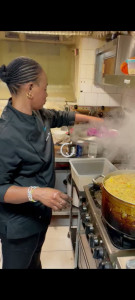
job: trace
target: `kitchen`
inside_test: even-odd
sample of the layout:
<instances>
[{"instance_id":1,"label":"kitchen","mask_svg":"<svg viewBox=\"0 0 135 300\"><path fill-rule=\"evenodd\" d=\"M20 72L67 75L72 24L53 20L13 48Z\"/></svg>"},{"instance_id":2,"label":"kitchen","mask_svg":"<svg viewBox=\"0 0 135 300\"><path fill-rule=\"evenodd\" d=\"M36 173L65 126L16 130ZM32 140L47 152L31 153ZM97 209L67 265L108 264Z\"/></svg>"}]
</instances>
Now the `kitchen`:
<instances>
[{"instance_id":1,"label":"kitchen","mask_svg":"<svg viewBox=\"0 0 135 300\"><path fill-rule=\"evenodd\" d=\"M89 36L82 36L77 35L72 37L68 36L65 40L61 37L60 42L56 39L52 41L48 40L46 43L42 41L30 41L30 36L27 35L27 42L26 39L26 35L20 35L22 40L16 41L17 37L7 33L6 38L3 32L1 32L1 45L0 50L1 56L1 65L3 62L8 63L13 58L19 55L28 55L37 59L45 68L48 74L48 81L50 82L48 86L48 100L46 106L48 108L64 109L66 101L71 110L74 109L74 105L81 110L87 109L91 114L91 111L98 115L99 113L108 114L113 111L121 112L122 109L132 111L134 110L134 104L133 100L134 94L134 88L129 88L125 87L108 85L98 86L94 85L95 63L95 50L108 42L104 38L100 38L100 35L95 36L96 32ZM8 91L2 82L0 87L1 93L0 109L2 110L6 103L7 99L9 96ZM56 163L65 162L63 157L60 156L58 148L56 146ZM54 223L61 221L59 217L54 215ZM69 223L69 215L67 218L63 218L67 227ZM67 177L68 171L67 166L64 166L66 175ZM56 173L61 170L61 166L57 166ZM75 227L77 220L75 215ZM38 46L38 52L37 49L37 44Z\"/></svg>"}]
</instances>

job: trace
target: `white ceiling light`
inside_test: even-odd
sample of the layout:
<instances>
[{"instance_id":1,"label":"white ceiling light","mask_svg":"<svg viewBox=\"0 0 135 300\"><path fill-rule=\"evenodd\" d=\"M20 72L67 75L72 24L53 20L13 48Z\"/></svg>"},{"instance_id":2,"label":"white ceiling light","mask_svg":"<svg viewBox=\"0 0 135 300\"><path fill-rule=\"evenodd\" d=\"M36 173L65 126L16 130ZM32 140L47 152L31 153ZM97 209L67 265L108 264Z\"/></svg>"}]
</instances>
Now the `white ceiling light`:
<instances>
[{"instance_id":1,"label":"white ceiling light","mask_svg":"<svg viewBox=\"0 0 135 300\"><path fill-rule=\"evenodd\" d=\"M29 34L40 34L44 35L42 34L49 35L66 35L70 36L77 35L84 36L88 36L92 35L92 31L9 31L11 32L15 32Z\"/></svg>"}]
</instances>

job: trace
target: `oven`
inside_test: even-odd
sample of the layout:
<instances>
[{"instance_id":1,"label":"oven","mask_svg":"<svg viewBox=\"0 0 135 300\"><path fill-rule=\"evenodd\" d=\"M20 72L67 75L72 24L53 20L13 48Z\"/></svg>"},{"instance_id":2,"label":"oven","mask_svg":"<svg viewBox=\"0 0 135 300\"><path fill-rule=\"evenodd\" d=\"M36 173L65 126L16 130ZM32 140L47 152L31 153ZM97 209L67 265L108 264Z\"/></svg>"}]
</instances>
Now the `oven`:
<instances>
[{"instance_id":1,"label":"oven","mask_svg":"<svg viewBox=\"0 0 135 300\"><path fill-rule=\"evenodd\" d=\"M110 226L104 218L101 205L102 203L102 192L99 185L93 179L99 174L107 174L115 168L117 170L121 168L121 164L110 165L106 160L101 163L100 159L96 159L86 160L84 159L77 162L72 160L71 169L72 176L71 177L71 196L73 199L70 209L70 213L69 236L73 242L75 258L75 268L86 269L115 269L126 268L132 265L135 269L135 236L133 239L133 235L128 236L124 233L120 232L114 228ZM73 167L79 172L79 170L88 166L88 177L83 177L80 172L78 177L74 176ZM77 226L73 227L73 212L72 210L75 205L77 212ZM127 165L122 165L127 170ZM76 167L76 164L80 166L80 169ZM132 169L135 169L134 165ZM96 169L96 175L94 172ZM99 175L99 181L101 176Z\"/></svg>"},{"instance_id":2,"label":"oven","mask_svg":"<svg viewBox=\"0 0 135 300\"><path fill-rule=\"evenodd\" d=\"M94 78L94 84L97 85L114 84L119 85L118 81L124 86L128 83L126 80L127 77L124 78L120 68L121 64L128 58L134 57L135 55L135 42L134 38L130 35L119 35L117 38L104 44L101 48L96 49L95 73Z\"/></svg>"},{"instance_id":3,"label":"oven","mask_svg":"<svg viewBox=\"0 0 135 300\"><path fill-rule=\"evenodd\" d=\"M79 221L77 237L77 245L78 249L76 249L77 257L77 264L78 268L83 269L118 269L135 268L135 240L119 233L109 226L108 226L103 218L101 211L101 203L102 197L100 188L93 184L89 184L91 185L84 186L84 191L85 197L81 198L80 197L79 215Z\"/></svg>"}]
</instances>

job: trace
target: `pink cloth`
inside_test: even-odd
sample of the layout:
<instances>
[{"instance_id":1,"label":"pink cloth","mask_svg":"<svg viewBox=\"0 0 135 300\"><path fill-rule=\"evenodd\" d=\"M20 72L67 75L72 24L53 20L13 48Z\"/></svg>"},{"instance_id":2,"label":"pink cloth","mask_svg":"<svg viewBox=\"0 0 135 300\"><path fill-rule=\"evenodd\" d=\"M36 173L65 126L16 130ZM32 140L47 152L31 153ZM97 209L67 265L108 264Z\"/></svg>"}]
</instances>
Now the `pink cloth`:
<instances>
[{"instance_id":1,"label":"pink cloth","mask_svg":"<svg viewBox=\"0 0 135 300\"><path fill-rule=\"evenodd\" d=\"M116 131L118 130L109 129L105 129L107 128L103 127L99 129L93 128L89 128L87 131L87 136L91 136L104 137L116 136L118 132Z\"/></svg>"}]
</instances>

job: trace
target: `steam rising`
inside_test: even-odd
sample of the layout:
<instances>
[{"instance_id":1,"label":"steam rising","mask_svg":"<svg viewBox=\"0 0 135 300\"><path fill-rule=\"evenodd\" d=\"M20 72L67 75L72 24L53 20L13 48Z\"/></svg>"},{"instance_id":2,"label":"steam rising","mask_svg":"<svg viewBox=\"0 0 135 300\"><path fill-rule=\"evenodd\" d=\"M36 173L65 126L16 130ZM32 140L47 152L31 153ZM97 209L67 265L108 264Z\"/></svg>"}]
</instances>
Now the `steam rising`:
<instances>
[{"instance_id":1,"label":"steam rising","mask_svg":"<svg viewBox=\"0 0 135 300\"><path fill-rule=\"evenodd\" d=\"M105 148L106 148L105 152L105 156L111 161L113 160L117 160L122 163L127 163L130 169L131 168L132 170L134 163L135 165L135 113L133 110L132 112L127 110L125 110L123 116L119 120L115 114L111 120L105 119L105 126L108 128L114 128L116 129L118 134L112 138L104 138L100 141Z\"/></svg>"},{"instance_id":2,"label":"steam rising","mask_svg":"<svg viewBox=\"0 0 135 300\"><path fill-rule=\"evenodd\" d=\"M127 169L132 169L135 165L135 112L130 110L121 110L121 115L115 110L111 113L109 117L104 117L104 123L100 125L93 122L89 124L78 124L74 125L73 132L71 133L71 137L72 141L76 143L79 139L87 137L87 133L89 128L96 128L101 134L96 139L98 147L98 156L102 156L105 157L111 161L115 161L119 163L128 165Z\"/></svg>"}]
</instances>

